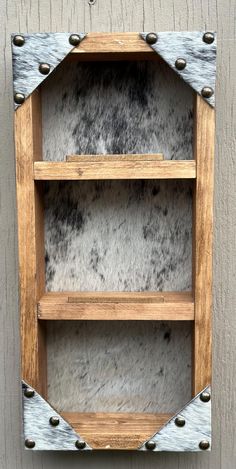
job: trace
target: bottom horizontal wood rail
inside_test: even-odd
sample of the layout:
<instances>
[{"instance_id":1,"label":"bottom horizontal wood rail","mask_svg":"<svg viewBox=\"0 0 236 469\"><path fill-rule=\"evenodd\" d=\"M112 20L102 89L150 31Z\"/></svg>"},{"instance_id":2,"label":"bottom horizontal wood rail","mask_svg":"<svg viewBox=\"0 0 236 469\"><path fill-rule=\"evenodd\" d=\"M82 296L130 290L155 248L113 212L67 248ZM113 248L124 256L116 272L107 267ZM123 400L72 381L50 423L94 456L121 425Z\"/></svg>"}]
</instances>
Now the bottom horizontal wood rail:
<instances>
[{"instance_id":1,"label":"bottom horizontal wood rail","mask_svg":"<svg viewBox=\"0 0 236 469\"><path fill-rule=\"evenodd\" d=\"M94 449L115 449L132 450L136 449L149 439L166 424L173 414L156 414L134 413L63 413L62 416L85 441L89 445Z\"/></svg>"},{"instance_id":2,"label":"bottom horizontal wood rail","mask_svg":"<svg viewBox=\"0 0 236 469\"><path fill-rule=\"evenodd\" d=\"M124 292L126 293L112 292L107 293L103 292L94 293L88 292L77 293L79 292L47 292L40 300L38 304L38 318L41 320L194 320L194 302L191 292Z\"/></svg>"}]
</instances>

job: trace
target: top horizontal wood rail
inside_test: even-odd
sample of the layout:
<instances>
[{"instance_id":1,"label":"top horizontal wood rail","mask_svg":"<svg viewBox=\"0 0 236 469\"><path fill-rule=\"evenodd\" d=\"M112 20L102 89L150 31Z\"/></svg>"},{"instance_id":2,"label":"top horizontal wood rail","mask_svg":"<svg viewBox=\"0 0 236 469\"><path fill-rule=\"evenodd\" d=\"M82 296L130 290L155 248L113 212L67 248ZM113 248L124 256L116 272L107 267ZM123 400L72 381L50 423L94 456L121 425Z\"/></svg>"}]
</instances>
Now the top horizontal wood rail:
<instances>
[{"instance_id":1,"label":"top horizontal wood rail","mask_svg":"<svg viewBox=\"0 0 236 469\"><path fill-rule=\"evenodd\" d=\"M34 163L34 180L95 180L128 179L196 179L196 165L194 160L167 160L163 161L130 159L126 160L121 157L120 159L110 158L106 161L98 158L97 161L92 160L67 162L56 162L38 161Z\"/></svg>"},{"instance_id":2,"label":"top horizontal wood rail","mask_svg":"<svg viewBox=\"0 0 236 469\"><path fill-rule=\"evenodd\" d=\"M147 43L140 37L139 33L135 32L129 33L88 33L84 40L76 47L72 50L70 54L76 55L83 54L87 54L112 53L116 54L133 53L143 53L151 55L157 55Z\"/></svg>"}]
</instances>

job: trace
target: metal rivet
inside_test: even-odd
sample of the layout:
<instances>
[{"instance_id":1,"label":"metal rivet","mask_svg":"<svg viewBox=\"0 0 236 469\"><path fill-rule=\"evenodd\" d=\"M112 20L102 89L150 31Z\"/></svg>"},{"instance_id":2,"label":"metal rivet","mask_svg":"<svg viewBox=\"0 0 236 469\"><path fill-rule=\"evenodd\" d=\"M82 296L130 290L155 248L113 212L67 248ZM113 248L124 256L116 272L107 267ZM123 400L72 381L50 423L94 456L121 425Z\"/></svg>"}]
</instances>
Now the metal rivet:
<instances>
[{"instance_id":1,"label":"metal rivet","mask_svg":"<svg viewBox=\"0 0 236 469\"><path fill-rule=\"evenodd\" d=\"M211 397L209 392L204 391L205 392L203 392L200 394L200 398L202 402L206 402L210 401Z\"/></svg>"},{"instance_id":2,"label":"metal rivet","mask_svg":"<svg viewBox=\"0 0 236 469\"><path fill-rule=\"evenodd\" d=\"M145 445L146 449L150 450L154 450L156 447L156 443L152 440L150 440L146 442Z\"/></svg>"},{"instance_id":3,"label":"metal rivet","mask_svg":"<svg viewBox=\"0 0 236 469\"><path fill-rule=\"evenodd\" d=\"M146 42L151 45L156 43L158 38L157 34L152 32L150 33L148 33L146 37Z\"/></svg>"},{"instance_id":4,"label":"metal rivet","mask_svg":"<svg viewBox=\"0 0 236 469\"><path fill-rule=\"evenodd\" d=\"M183 70L186 66L186 60L182 58L178 58L175 62L175 67L179 70Z\"/></svg>"},{"instance_id":5,"label":"metal rivet","mask_svg":"<svg viewBox=\"0 0 236 469\"><path fill-rule=\"evenodd\" d=\"M82 440L77 440L75 443L75 445L77 449L84 449L86 447L86 443Z\"/></svg>"},{"instance_id":6,"label":"metal rivet","mask_svg":"<svg viewBox=\"0 0 236 469\"><path fill-rule=\"evenodd\" d=\"M185 419L181 416L180 416L176 418L175 421L175 425L179 427L183 427L185 424Z\"/></svg>"},{"instance_id":7,"label":"metal rivet","mask_svg":"<svg viewBox=\"0 0 236 469\"><path fill-rule=\"evenodd\" d=\"M199 444L199 448L202 450L207 450L210 446L210 445L209 441L205 440L202 440Z\"/></svg>"},{"instance_id":8,"label":"metal rivet","mask_svg":"<svg viewBox=\"0 0 236 469\"><path fill-rule=\"evenodd\" d=\"M33 397L35 393L34 390L28 387L28 388L25 389L24 392L25 397L30 398L32 398Z\"/></svg>"},{"instance_id":9,"label":"metal rivet","mask_svg":"<svg viewBox=\"0 0 236 469\"><path fill-rule=\"evenodd\" d=\"M31 449L35 447L35 443L34 441L30 439L26 439L25 441L25 445L26 447Z\"/></svg>"},{"instance_id":10,"label":"metal rivet","mask_svg":"<svg viewBox=\"0 0 236 469\"><path fill-rule=\"evenodd\" d=\"M204 33L203 37L203 41L208 44L209 44L213 43L215 38L213 33L211 32L208 32Z\"/></svg>"},{"instance_id":11,"label":"metal rivet","mask_svg":"<svg viewBox=\"0 0 236 469\"><path fill-rule=\"evenodd\" d=\"M205 86L207 87L203 87L201 91L201 95L205 98L210 98L214 93L213 89L211 87Z\"/></svg>"},{"instance_id":12,"label":"metal rivet","mask_svg":"<svg viewBox=\"0 0 236 469\"><path fill-rule=\"evenodd\" d=\"M69 43L74 46L77 46L80 42L81 41L80 36L76 34L72 34L69 38Z\"/></svg>"},{"instance_id":13,"label":"metal rivet","mask_svg":"<svg viewBox=\"0 0 236 469\"><path fill-rule=\"evenodd\" d=\"M41 74L46 75L50 72L50 65L47 63L41 63L39 66L39 70Z\"/></svg>"},{"instance_id":14,"label":"metal rivet","mask_svg":"<svg viewBox=\"0 0 236 469\"><path fill-rule=\"evenodd\" d=\"M52 416L51 418L50 416L49 423L53 426L58 426L60 421L58 417L54 416Z\"/></svg>"},{"instance_id":15,"label":"metal rivet","mask_svg":"<svg viewBox=\"0 0 236 469\"><path fill-rule=\"evenodd\" d=\"M24 37L21 35L15 35L13 39L13 44L16 46L20 47L24 45L25 41Z\"/></svg>"},{"instance_id":16,"label":"metal rivet","mask_svg":"<svg viewBox=\"0 0 236 469\"><path fill-rule=\"evenodd\" d=\"M14 98L14 100L16 104L20 104L24 103L25 99L25 98L24 94L20 93L15 93Z\"/></svg>"}]
</instances>

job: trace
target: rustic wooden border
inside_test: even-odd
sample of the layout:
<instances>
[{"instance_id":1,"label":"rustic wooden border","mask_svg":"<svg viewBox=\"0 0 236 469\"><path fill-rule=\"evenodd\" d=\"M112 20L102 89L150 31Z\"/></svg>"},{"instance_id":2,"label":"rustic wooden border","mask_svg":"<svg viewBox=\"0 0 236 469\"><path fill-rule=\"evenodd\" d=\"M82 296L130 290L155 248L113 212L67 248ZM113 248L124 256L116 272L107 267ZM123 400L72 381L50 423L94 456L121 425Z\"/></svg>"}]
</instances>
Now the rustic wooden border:
<instances>
[{"instance_id":1,"label":"rustic wooden border","mask_svg":"<svg viewBox=\"0 0 236 469\"><path fill-rule=\"evenodd\" d=\"M113 320L147 319L164 320L194 320L193 371L193 396L211 383L211 298L212 276L212 233L214 130L214 110L200 97L196 95L195 102L195 116L194 161L162 161L161 155L137 155L132 163L130 155L117 155L113 161L109 158L106 163L102 157L96 161L88 155L83 158L73 154L64 163L42 162L41 112L40 94L37 89L15 112L16 181L17 189L19 264L20 290L22 378L40 393L45 398L47 394L46 363L46 336L44 325L46 320L93 319ZM68 180L121 178L181 178L193 179L195 183L193 229L193 294L185 292L167 293L148 293L144 295L127 294L105 294L61 293L45 294L44 231L42 185L44 180ZM89 445L97 449L135 449L154 432L153 424L156 430L171 417L155 414L150 415L130 414L86 414L66 413L65 417L74 429L85 435ZM92 33L69 55L72 60L96 60L144 59L157 60L158 56L140 37L138 33L122 33L106 34Z\"/></svg>"}]
</instances>

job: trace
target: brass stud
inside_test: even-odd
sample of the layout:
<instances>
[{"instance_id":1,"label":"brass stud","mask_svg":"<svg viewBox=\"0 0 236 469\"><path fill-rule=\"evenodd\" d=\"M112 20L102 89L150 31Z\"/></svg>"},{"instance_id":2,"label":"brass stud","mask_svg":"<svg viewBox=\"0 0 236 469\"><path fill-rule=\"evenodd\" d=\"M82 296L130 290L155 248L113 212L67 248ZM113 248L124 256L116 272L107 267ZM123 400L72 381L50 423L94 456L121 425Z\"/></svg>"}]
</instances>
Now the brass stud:
<instances>
[{"instance_id":1,"label":"brass stud","mask_svg":"<svg viewBox=\"0 0 236 469\"><path fill-rule=\"evenodd\" d=\"M50 65L47 63L40 63L39 68L40 73L44 75L47 75L50 71Z\"/></svg>"},{"instance_id":2,"label":"brass stud","mask_svg":"<svg viewBox=\"0 0 236 469\"><path fill-rule=\"evenodd\" d=\"M213 89L210 87L206 86L204 87L203 87L201 91L201 95L205 98L209 98L212 97L212 96L214 93Z\"/></svg>"},{"instance_id":3,"label":"brass stud","mask_svg":"<svg viewBox=\"0 0 236 469\"><path fill-rule=\"evenodd\" d=\"M24 37L21 35L15 35L13 39L13 43L15 46L22 47L24 45L25 41Z\"/></svg>"},{"instance_id":4,"label":"brass stud","mask_svg":"<svg viewBox=\"0 0 236 469\"><path fill-rule=\"evenodd\" d=\"M82 440L77 440L75 443L75 445L77 449L84 449L86 447L86 443Z\"/></svg>"},{"instance_id":5,"label":"brass stud","mask_svg":"<svg viewBox=\"0 0 236 469\"><path fill-rule=\"evenodd\" d=\"M25 100L25 98L24 94L20 93L15 93L14 98L15 103L21 105L19 104L23 104Z\"/></svg>"},{"instance_id":6,"label":"brass stud","mask_svg":"<svg viewBox=\"0 0 236 469\"><path fill-rule=\"evenodd\" d=\"M25 397L30 398L32 398L33 397L35 393L34 390L28 387L28 388L25 389L24 392Z\"/></svg>"},{"instance_id":7,"label":"brass stud","mask_svg":"<svg viewBox=\"0 0 236 469\"><path fill-rule=\"evenodd\" d=\"M55 427L56 426L58 426L60 421L58 417L54 416L52 416L51 418L50 416L49 422L51 425Z\"/></svg>"},{"instance_id":8,"label":"brass stud","mask_svg":"<svg viewBox=\"0 0 236 469\"><path fill-rule=\"evenodd\" d=\"M208 32L204 33L203 37L203 41L208 44L212 44L213 43L215 38L213 33L211 32Z\"/></svg>"},{"instance_id":9,"label":"brass stud","mask_svg":"<svg viewBox=\"0 0 236 469\"><path fill-rule=\"evenodd\" d=\"M175 67L179 70L183 70L186 66L186 60L182 58L178 58L175 62Z\"/></svg>"},{"instance_id":10,"label":"brass stud","mask_svg":"<svg viewBox=\"0 0 236 469\"><path fill-rule=\"evenodd\" d=\"M184 418L181 416L180 416L176 418L175 421L175 425L179 427L181 427L185 426L185 422L186 423Z\"/></svg>"},{"instance_id":11,"label":"brass stud","mask_svg":"<svg viewBox=\"0 0 236 469\"><path fill-rule=\"evenodd\" d=\"M147 34L146 38L146 42L151 45L156 43L158 38L157 34L152 32L151 32Z\"/></svg>"},{"instance_id":12,"label":"brass stud","mask_svg":"<svg viewBox=\"0 0 236 469\"><path fill-rule=\"evenodd\" d=\"M210 445L209 441L205 440L203 440L199 443L199 447L201 450L205 450L209 449Z\"/></svg>"},{"instance_id":13,"label":"brass stud","mask_svg":"<svg viewBox=\"0 0 236 469\"><path fill-rule=\"evenodd\" d=\"M34 448L35 447L35 443L34 441L30 439L26 439L25 442L25 446L30 449Z\"/></svg>"},{"instance_id":14,"label":"brass stud","mask_svg":"<svg viewBox=\"0 0 236 469\"><path fill-rule=\"evenodd\" d=\"M73 35L70 35L69 39L69 43L74 46L75 46L79 45L80 41L81 41L80 36L76 34L71 34Z\"/></svg>"},{"instance_id":15,"label":"brass stud","mask_svg":"<svg viewBox=\"0 0 236 469\"><path fill-rule=\"evenodd\" d=\"M145 445L146 449L150 450L154 450L156 447L156 443L152 440L150 440L146 442Z\"/></svg>"},{"instance_id":16,"label":"brass stud","mask_svg":"<svg viewBox=\"0 0 236 469\"><path fill-rule=\"evenodd\" d=\"M202 402L206 402L210 401L211 397L210 393L205 391L200 394L200 398Z\"/></svg>"}]
</instances>

